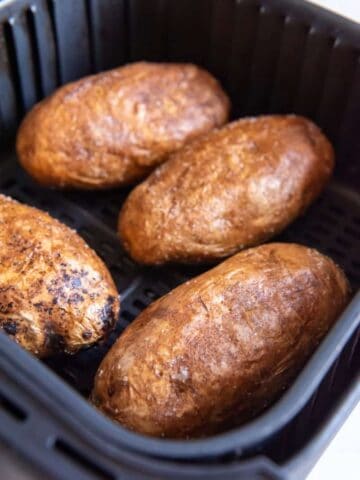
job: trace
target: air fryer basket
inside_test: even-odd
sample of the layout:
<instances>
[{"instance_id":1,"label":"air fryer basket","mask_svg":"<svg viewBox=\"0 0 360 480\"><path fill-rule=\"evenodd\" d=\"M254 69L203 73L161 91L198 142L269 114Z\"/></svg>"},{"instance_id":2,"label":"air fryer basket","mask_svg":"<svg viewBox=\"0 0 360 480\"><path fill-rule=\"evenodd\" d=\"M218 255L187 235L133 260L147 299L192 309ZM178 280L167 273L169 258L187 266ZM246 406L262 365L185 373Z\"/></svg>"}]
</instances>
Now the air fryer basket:
<instances>
[{"instance_id":1,"label":"air fryer basket","mask_svg":"<svg viewBox=\"0 0 360 480\"><path fill-rule=\"evenodd\" d=\"M19 120L32 105L59 85L87 74L141 59L156 61L189 61L202 65L217 76L233 100L233 117L270 112L294 112L312 117L329 136L336 147L337 165L334 179L322 196L307 213L281 235L279 240L294 241L315 247L329 255L345 269L355 293L360 285L360 140L358 134L360 122L360 31L356 24L300 1L268 0L6 0L0 3L0 192L46 210L79 232L109 265L122 297L122 311L115 331L107 341L71 357L59 356L41 364L0 333L0 437L55 478L234 478L293 478L306 472L360 395L358 389L360 298L358 294L290 388L273 407L247 425L208 439L187 442L149 439L124 430L95 411L86 401L98 363L119 334L148 303L202 270L198 267L140 268L121 250L115 232L117 214L128 190L101 192L57 192L40 188L18 166L14 150L14 136Z\"/></svg>"}]
</instances>

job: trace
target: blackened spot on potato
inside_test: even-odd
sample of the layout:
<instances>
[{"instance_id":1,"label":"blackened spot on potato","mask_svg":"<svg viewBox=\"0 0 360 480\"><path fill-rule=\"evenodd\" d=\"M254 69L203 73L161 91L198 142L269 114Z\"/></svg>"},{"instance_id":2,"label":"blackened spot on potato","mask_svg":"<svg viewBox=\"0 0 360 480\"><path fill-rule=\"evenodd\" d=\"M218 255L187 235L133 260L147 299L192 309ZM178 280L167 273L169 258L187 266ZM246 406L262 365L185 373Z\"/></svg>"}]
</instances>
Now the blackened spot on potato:
<instances>
[{"instance_id":1,"label":"blackened spot on potato","mask_svg":"<svg viewBox=\"0 0 360 480\"><path fill-rule=\"evenodd\" d=\"M7 291L15 289L13 288L15 287L10 287L6 286L8 287L0 287L0 293L6 293Z\"/></svg>"},{"instance_id":2,"label":"blackened spot on potato","mask_svg":"<svg viewBox=\"0 0 360 480\"><path fill-rule=\"evenodd\" d=\"M178 393L177 394L185 393L184 392L188 391L188 387L186 383L182 382L183 381L172 380L172 385L174 386L174 390Z\"/></svg>"},{"instance_id":3,"label":"blackened spot on potato","mask_svg":"<svg viewBox=\"0 0 360 480\"><path fill-rule=\"evenodd\" d=\"M71 286L74 288L77 288L81 287L82 283L80 278L78 277L74 278L73 278L71 282Z\"/></svg>"},{"instance_id":4,"label":"blackened spot on potato","mask_svg":"<svg viewBox=\"0 0 360 480\"><path fill-rule=\"evenodd\" d=\"M5 303L1 303L0 306L0 312L6 314L6 313L10 313L12 310L14 305L12 301Z\"/></svg>"},{"instance_id":5,"label":"blackened spot on potato","mask_svg":"<svg viewBox=\"0 0 360 480\"><path fill-rule=\"evenodd\" d=\"M54 297L52 300L52 304L55 305L58 303L58 299Z\"/></svg>"},{"instance_id":6,"label":"blackened spot on potato","mask_svg":"<svg viewBox=\"0 0 360 480\"><path fill-rule=\"evenodd\" d=\"M53 325L49 322L50 323L45 324L45 347L53 353L60 352L64 350L65 346L65 341L64 337L60 334L54 331Z\"/></svg>"},{"instance_id":7,"label":"blackened spot on potato","mask_svg":"<svg viewBox=\"0 0 360 480\"><path fill-rule=\"evenodd\" d=\"M111 317L106 317L104 320L102 317L102 330L104 333L108 331L111 327L113 324Z\"/></svg>"},{"instance_id":8,"label":"blackened spot on potato","mask_svg":"<svg viewBox=\"0 0 360 480\"><path fill-rule=\"evenodd\" d=\"M77 293L74 293L70 295L69 299L69 303L72 304L76 304L80 303L84 301L84 297Z\"/></svg>"},{"instance_id":9,"label":"blackened spot on potato","mask_svg":"<svg viewBox=\"0 0 360 480\"><path fill-rule=\"evenodd\" d=\"M86 331L82 332L82 338L85 340L89 340L92 336L92 332L90 331Z\"/></svg>"},{"instance_id":10,"label":"blackened spot on potato","mask_svg":"<svg viewBox=\"0 0 360 480\"><path fill-rule=\"evenodd\" d=\"M7 320L2 326L3 330L9 335L16 335L17 331L17 325L16 321L12 320Z\"/></svg>"},{"instance_id":11,"label":"blackened spot on potato","mask_svg":"<svg viewBox=\"0 0 360 480\"><path fill-rule=\"evenodd\" d=\"M43 310L44 306L44 303L42 302L36 302L38 303L34 303L34 307L39 310Z\"/></svg>"},{"instance_id":12,"label":"blackened spot on potato","mask_svg":"<svg viewBox=\"0 0 360 480\"><path fill-rule=\"evenodd\" d=\"M54 352L60 352L64 350L65 345L65 341L63 336L59 334L53 332L46 335L46 339L45 344L47 348Z\"/></svg>"},{"instance_id":13,"label":"blackened spot on potato","mask_svg":"<svg viewBox=\"0 0 360 480\"><path fill-rule=\"evenodd\" d=\"M102 329L105 332L114 324L116 320L115 316L114 307L115 300L116 300L114 296L109 295L107 298L106 303L101 313L101 315L100 319L103 325Z\"/></svg>"},{"instance_id":14,"label":"blackened spot on potato","mask_svg":"<svg viewBox=\"0 0 360 480\"><path fill-rule=\"evenodd\" d=\"M63 282L62 283L61 279L58 278L51 281L47 288L48 293L54 297L63 300L66 298L66 295Z\"/></svg>"},{"instance_id":15,"label":"blackened spot on potato","mask_svg":"<svg viewBox=\"0 0 360 480\"><path fill-rule=\"evenodd\" d=\"M45 302L38 302L34 304L34 307L39 311L51 315L53 311L53 309L50 305L49 307Z\"/></svg>"},{"instance_id":16,"label":"blackened spot on potato","mask_svg":"<svg viewBox=\"0 0 360 480\"><path fill-rule=\"evenodd\" d=\"M65 281L63 282L67 282L70 281L71 277L68 273L64 272L63 271L62 278Z\"/></svg>"},{"instance_id":17,"label":"blackened spot on potato","mask_svg":"<svg viewBox=\"0 0 360 480\"><path fill-rule=\"evenodd\" d=\"M112 397L113 396L115 392L115 388L114 387L110 385L108 388L108 393L109 397Z\"/></svg>"},{"instance_id":18,"label":"blackened spot on potato","mask_svg":"<svg viewBox=\"0 0 360 480\"><path fill-rule=\"evenodd\" d=\"M71 274L72 277L81 279L87 276L89 272L83 269L83 268L80 269L74 268L68 270Z\"/></svg>"}]
</instances>

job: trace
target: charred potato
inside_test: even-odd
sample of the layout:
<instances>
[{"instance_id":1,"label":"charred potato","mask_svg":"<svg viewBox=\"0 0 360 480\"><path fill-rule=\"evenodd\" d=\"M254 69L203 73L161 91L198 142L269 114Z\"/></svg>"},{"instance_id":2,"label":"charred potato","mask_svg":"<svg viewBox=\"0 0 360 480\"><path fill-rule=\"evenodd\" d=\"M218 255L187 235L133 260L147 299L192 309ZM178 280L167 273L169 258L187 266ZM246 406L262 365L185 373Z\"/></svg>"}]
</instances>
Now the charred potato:
<instances>
[{"instance_id":1,"label":"charred potato","mask_svg":"<svg viewBox=\"0 0 360 480\"><path fill-rule=\"evenodd\" d=\"M229 101L216 80L207 72L191 64L160 64L143 62L129 65L82 79L64 86L34 107L26 117L19 130L17 141L18 156L23 167L40 183L47 186L92 189L114 187L134 182L145 176L157 165L163 162L171 152L183 147L184 143L225 123L228 117Z\"/></svg>"},{"instance_id":2,"label":"charred potato","mask_svg":"<svg viewBox=\"0 0 360 480\"><path fill-rule=\"evenodd\" d=\"M332 261L315 250L294 244L273 243L247 250L232 257L215 268L180 286L146 308L121 336L102 362L97 373L92 397L94 402L102 411L128 428L147 435L170 437L196 437L210 434L245 421L263 409L277 397L299 371L346 305L348 294L348 285L344 274Z\"/></svg>"},{"instance_id":3,"label":"charred potato","mask_svg":"<svg viewBox=\"0 0 360 480\"><path fill-rule=\"evenodd\" d=\"M101 260L76 233L44 212L19 203L7 197L0 195L0 329L11 337L23 347L37 356L43 357L60 352L74 353L82 347L93 344L107 333L115 323L119 312L119 300L117 291L109 272Z\"/></svg>"},{"instance_id":4,"label":"charred potato","mask_svg":"<svg viewBox=\"0 0 360 480\"><path fill-rule=\"evenodd\" d=\"M243 119L232 123L195 141L173 155L167 163L161 166L147 179L132 191L122 209L119 221L119 233L125 247L134 259L143 264L160 264L168 262L206 262L228 256L246 247L257 245L277 234L305 210L308 205L318 196L330 177L334 164L332 147L318 128L310 121L301 117L289 115L285 116L267 116Z\"/></svg>"}]
</instances>

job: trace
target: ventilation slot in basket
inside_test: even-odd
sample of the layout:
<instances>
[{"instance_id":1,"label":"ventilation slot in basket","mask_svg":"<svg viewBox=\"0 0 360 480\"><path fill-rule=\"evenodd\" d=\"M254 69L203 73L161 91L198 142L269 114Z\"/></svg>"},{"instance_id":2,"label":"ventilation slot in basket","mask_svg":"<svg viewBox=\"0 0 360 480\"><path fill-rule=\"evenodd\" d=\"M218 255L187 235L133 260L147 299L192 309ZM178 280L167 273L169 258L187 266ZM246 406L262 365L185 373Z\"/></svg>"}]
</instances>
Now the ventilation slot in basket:
<instances>
[{"instance_id":1,"label":"ventilation slot in basket","mask_svg":"<svg viewBox=\"0 0 360 480\"><path fill-rule=\"evenodd\" d=\"M125 323L131 323L134 319L136 315L135 315L130 312L126 310L124 310L121 312L121 316L123 320L124 318Z\"/></svg>"},{"instance_id":2,"label":"ventilation slot in basket","mask_svg":"<svg viewBox=\"0 0 360 480\"><path fill-rule=\"evenodd\" d=\"M39 0L37 4L21 11L0 25L0 41L4 44L0 54L0 65L2 72L2 77L0 81L0 108L2 115L2 129L1 136L11 136L14 132L17 124L24 114L40 99L54 90L58 83L58 76L56 70L57 53L55 49L55 34L51 24L51 19L47 11ZM48 2L50 6L53 2Z\"/></svg>"},{"instance_id":3,"label":"ventilation slot in basket","mask_svg":"<svg viewBox=\"0 0 360 480\"><path fill-rule=\"evenodd\" d=\"M47 9L49 13L49 23L48 27L51 31L53 42L53 50L52 54L55 59L55 70L56 74L57 84L60 84L61 74L60 63L60 59L58 39L55 17L55 9L54 5L53 0L46 0L47 4Z\"/></svg>"},{"instance_id":4,"label":"ventilation slot in basket","mask_svg":"<svg viewBox=\"0 0 360 480\"><path fill-rule=\"evenodd\" d=\"M68 443L58 438L54 444L54 449L59 453L68 459L77 466L89 473L93 475L100 480L115 480L116 477L107 471L102 467L94 463L93 461L86 457L75 448Z\"/></svg>"},{"instance_id":5,"label":"ventilation slot in basket","mask_svg":"<svg viewBox=\"0 0 360 480\"><path fill-rule=\"evenodd\" d=\"M7 141L15 127L18 115L19 107L17 104L18 98L17 92L15 88L14 65L11 62L11 49L9 41L10 37L9 25L4 23L0 25L0 45L3 45L0 49L0 69L1 73L0 78L0 141L1 145Z\"/></svg>"},{"instance_id":6,"label":"ventilation slot in basket","mask_svg":"<svg viewBox=\"0 0 360 480\"><path fill-rule=\"evenodd\" d=\"M131 61L146 59L152 61L163 61L167 59L168 29L169 2L162 0L153 1L143 0L131 0L125 4L128 27L129 45L129 53ZM185 24L180 19L181 25Z\"/></svg>"},{"instance_id":7,"label":"ventilation slot in basket","mask_svg":"<svg viewBox=\"0 0 360 480\"><path fill-rule=\"evenodd\" d=\"M318 123L333 142L335 145L339 134L339 125L342 125L345 111L355 72L356 62L357 57L355 50L343 45L341 41L336 40L333 46L329 60L328 68L318 109L315 118Z\"/></svg>"},{"instance_id":8,"label":"ventilation slot in basket","mask_svg":"<svg viewBox=\"0 0 360 480\"><path fill-rule=\"evenodd\" d=\"M285 18L280 50L273 88L269 100L269 112L284 113L292 112L294 105L298 87L301 70L303 66L304 51L306 43L306 39L309 31L309 27L299 22L288 16Z\"/></svg>"},{"instance_id":9,"label":"ventilation slot in basket","mask_svg":"<svg viewBox=\"0 0 360 480\"><path fill-rule=\"evenodd\" d=\"M87 22L85 1L61 0L61 2L49 2L48 5L51 13L53 25L55 26L57 50L58 51L61 83L66 83L91 73L91 58L89 36L89 26Z\"/></svg>"},{"instance_id":10,"label":"ventilation slot in basket","mask_svg":"<svg viewBox=\"0 0 360 480\"><path fill-rule=\"evenodd\" d=\"M189 52L191 52L191 61L201 66L207 67L211 55L209 50L211 35L211 24L212 2L208 0L183 0L175 2L168 1L166 14L167 26L167 54L170 61L189 61Z\"/></svg>"},{"instance_id":11,"label":"ventilation slot in basket","mask_svg":"<svg viewBox=\"0 0 360 480\"><path fill-rule=\"evenodd\" d=\"M4 36L7 52L7 58L9 71L8 72L11 83L14 91L15 97L16 110L12 112L8 112L13 116L13 121L17 122L21 118L23 111L23 102L21 89L20 78L17 64L16 59L16 53L12 29L10 23L6 22L3 26L3 30Z\"/></svg>"},{"instance_id":12,"label":"ventilation slot in basket","mask_svg":"<svg viewBox=\"0 0 360 480\"><path fill-rule=\"evenodd\" d=\"M18 421L25 421L27 417L27 415L24 410L17 405L13 400L10 400L6 397L0 392L0 411L2 410L4 411L10 416L14 419Z\"/></svg>"},{"instance_id":13,"label":"ventilation slot in basket","mask_svg":"<svg viewBox=\"0 0 360 480\"><path fill-rule=\"evenodd\" d=\"M40 60L38 48L38 44L36 36L36 30L33 10L28 9L25 14L26 18L26 23L29 34L29 38L32 52L33 56L33 67L35 79L36 99L38 101L44 96L44 92L41 79L40 70Z\"/></svg>"},{"instance_id":14,"label":"ventilation slot in basket","mask_svg":"<svg viewBox=\"0 0 360 480\"><path fill-rule=\"evenodd\" d=\"M84 9L85 7L85 15L87 23L88 36L89 50L89 57L90 69L92 73L95 72L95 68L94 47L94 31L92 11L92 2L87 0L85 0Z\"/></svg>"},{"instance_id":15,"label":"ventilation slot in basket","mask_svg":"<svg viewBox=\"0 0 360 480\"><path fill-rule=\"evenodd\" d=\"M233 32L231 46L228 53L229 61L227 77L227 81L225 87L233 101L233 113L236 118L244 114L244 106L249 88L251 67L255 51L256 40L259 20L259 6L253 3L249 4L237 2L234 14Z\"/></svg>"},{"instance_id":16,"label":"ventilation slot in basket","mask_svg":"<svg viewBox=\"0 0 360 480\"><path fill-rule=\"evenodd\" d=\"M243 101L243 114L248 115L266 113L271 92L273 87L277 65L281 48L281 40L284 27L284 17L271 11L264 7L260 7L257 32L254 48L252 63L250 71L249 85L246 96Z\"/></svg>"},{"instance_id":17,"label":"ventilation slot in basket","mask_svg":"<svg viewBox=\"0 0 360 480\"><path fill-rule=\"evenodd\" d=\"M331 54L335 39L311 27L308 34L306 44L303 64L299 82L299 88L296 94L294 106L294 111L300 114L307 116L314 119L318 110L324 87L325 80L329 65Z\"/></svg>"}]
</instances>

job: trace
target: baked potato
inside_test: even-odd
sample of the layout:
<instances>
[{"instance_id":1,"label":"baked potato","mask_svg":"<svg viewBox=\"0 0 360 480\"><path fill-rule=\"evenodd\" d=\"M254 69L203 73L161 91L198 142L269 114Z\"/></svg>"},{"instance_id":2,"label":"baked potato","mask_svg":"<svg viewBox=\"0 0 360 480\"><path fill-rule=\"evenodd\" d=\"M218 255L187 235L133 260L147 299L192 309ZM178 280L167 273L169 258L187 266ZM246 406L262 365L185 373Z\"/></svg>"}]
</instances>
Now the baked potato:
<instances>
[{"instance_id":1,"label":"baked potato","mask_svg":"<svg viewBox=\"0 0 360 480\"><path fill-rule=\"evenodd\" d=\"M132 183L147 175L155 166L166 160L169 153L182 147L184 143L227 122L230 101L216 80L207 72L191 64L161 64L140 62L88 77L64 86L35 106L25 118L18 132L17 149L20 162L30 175L40 183L47 186L89 189L102 189Z\"/></svg>"},{"instance_id":2,"label":"baked potato","mask_svg":"<svg viewBox=\"0 0 360 480\"><path fill-rule=\"evenodd\" d=\"M213 261L230 255L244 248L262 243L281 231L308 207L325 186L332 172L334 163L332 147L320 130L308 119L292 115L275 115L243 119L236 121L193 142L171 156L168 162L161 166L131 192L122 209L119 220L119 233L125 248L136 261L145 264L162 264L168 262L196 263Z\"/></svg>"},{"instance_id":3,"label":"baked potato","mask_svg":"<svg viewBox=\"0 0 360 480\"><path fill-rule=\"evenodd\" d=\"M96 376L92 399L99 409L128 428L147 435L176 438L198 437L211 434L246 421L270 404L284 389L299 371L345 307L349 292L347 281L343 273L332 261L315 250L296 244L270 243L241 252L216 267L178 287L146 308L120 337L101 363Z\"/></svg>"},{"instance_id":4,"label":"baked potato","mask_svg":"<svg viewBox=\"0 0 360 480\"><path fill-rule=\"evenodd\" d=\"M112 327L117 319L119 311L119 300L116 288L108 270L100 259L76 233L44 212L17 202L0 194L0 330L6 333L23 347L38 357L43 357L60 352L74 353L81 348L92 344L105 335Z\"/></svg>"}]
</instances>

